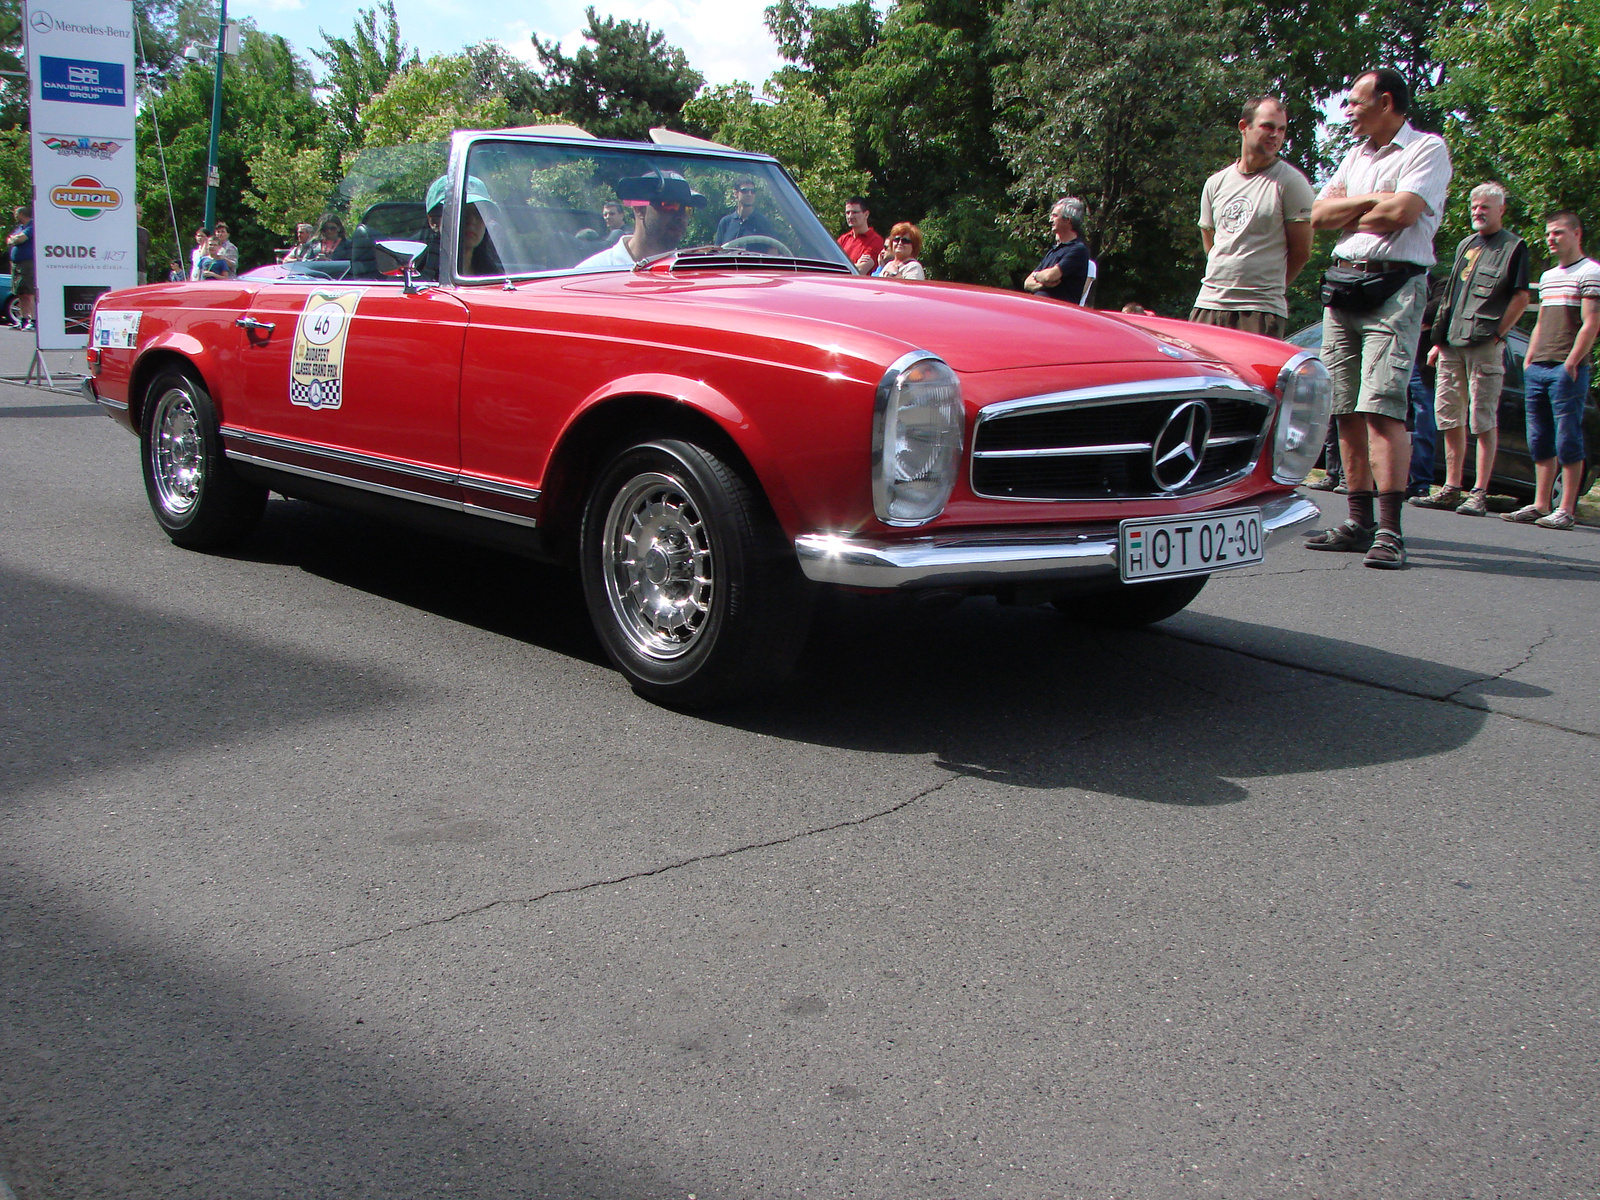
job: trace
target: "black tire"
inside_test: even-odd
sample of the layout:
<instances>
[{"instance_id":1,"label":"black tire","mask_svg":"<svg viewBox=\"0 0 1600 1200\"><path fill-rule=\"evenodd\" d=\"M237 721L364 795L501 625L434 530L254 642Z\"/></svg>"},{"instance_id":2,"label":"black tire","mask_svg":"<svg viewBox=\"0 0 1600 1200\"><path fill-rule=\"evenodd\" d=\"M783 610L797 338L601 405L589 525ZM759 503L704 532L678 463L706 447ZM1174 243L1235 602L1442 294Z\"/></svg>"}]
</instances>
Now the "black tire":
<instances>
[{"instance_id":1,"label":"black tire","mask_svg":"<svg viewBox=\"0 0 1600 1200\"><path fill-rule=\"evenodd\" d=\"M1131 584L1117 584L1114 589L1059 597L1051 602L1055 608L1070 619L1104 626L1129 629L1138 628L1166 619L1181 611L1196 598L1207 582L1209 575Z\"/></svg>"},{"instance_id":2,"label":"black tire","mask_svg":"<svg viewBox=\"0 0 1600 1200\"><path fill-rule=\"evenodd\" d=\"M0 320L5 324L13 326L17 325L20 319L19 298L15 293L7 294L0 312Z\"/></svg>"},{"instance_id":3,"label":"black tire","mask_svg":"<svg viewBox=\"0 0 1600 1200\"><path fill-rule=\"evenodd\" d=\"M582 582L590 617L608 655L641 696L676 707L700 707L723 703L772 683L790 671L809 627L813 594L773 518L747 482L712 452L685 441L663 439L621 449L598 475L585 504L579 546Z\"/></svg>"},{"instance_id":4,"label":"black tire","mask_svg":"<svg viewBox=\"0 0 1600 1200\"><path fill-rule=\"evenodd\" d=\"M146 390L141 435L141 465L148 497L157 521L175 544L189 549L214 550L237 544L252 532L264 511L268 490L240 479L224 456L216 410L203 384L191 372L177 367L161 370Z\"/></svg>"}]
</instances>

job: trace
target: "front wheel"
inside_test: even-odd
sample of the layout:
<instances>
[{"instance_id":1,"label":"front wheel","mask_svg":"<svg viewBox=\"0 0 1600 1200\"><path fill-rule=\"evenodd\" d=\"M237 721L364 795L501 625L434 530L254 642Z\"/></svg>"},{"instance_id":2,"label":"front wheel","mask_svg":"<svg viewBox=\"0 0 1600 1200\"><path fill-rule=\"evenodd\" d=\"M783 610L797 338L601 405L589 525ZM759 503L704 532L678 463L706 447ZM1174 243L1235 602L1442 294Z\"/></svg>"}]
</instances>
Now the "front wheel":
<instances>
[{"instance_id":1,"label":"front wheel","mask_svg":"<svg viewBox=\"0 0 1600 1200\"><path fill-rule=\"evenodd\" d=\"M157 521L175 544L192 549L219 549L239 542L254 529L264 510L268 490L240 479L225 458L215 408L204 386L190 372L175 368L160 372L147 390L141 441L141 459L148 498Z\"/></svg>"},{"instance_id":2,"label":"front wheel","mask_svg":"<svg viewBox=\"0 0 1600 1200\"><path fill-rule=\"evenodd\" d=\"M1181 611L1198 596L1210 576L1196 576L1184 578L1132 584L1117 584L1113 589L1058 597L1050 603L1069 619L1105 626L1129 629L1138 628L1166 619Z\"/></svg>"},{"instance_id":3,"label":"front wheel","mask_svg":"<svg viewBox=\"0 0 1600 1200\"><path fill-rule=\"evenodd\" d=\"M642 696L678 706L703 706L728 700L777 679L792 666L809 624L810 592L776 525L746 481L708 450L687 442L664 439L623 449L601 472L588 496L580 536L581 575L590 616L609 657Z\"/></svg>"}]
</instances>

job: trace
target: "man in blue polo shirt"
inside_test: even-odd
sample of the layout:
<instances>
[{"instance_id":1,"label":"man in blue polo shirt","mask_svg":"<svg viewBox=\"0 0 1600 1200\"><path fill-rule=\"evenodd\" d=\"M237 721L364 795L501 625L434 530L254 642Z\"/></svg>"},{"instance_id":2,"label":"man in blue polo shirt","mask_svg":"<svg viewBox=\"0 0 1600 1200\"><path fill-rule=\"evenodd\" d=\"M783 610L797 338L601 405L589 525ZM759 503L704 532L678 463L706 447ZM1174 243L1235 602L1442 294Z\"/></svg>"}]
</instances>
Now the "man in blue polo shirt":
<instances>
[{"instance_id":1,"label":"man in blue polo shirt","mask_svg":"<svg viewBox=\"0 0 1600 1200\"><path fill-rule=\"evenodd\" d=\"M1034 294L1078 304L1083 301L1091 257L1082 236L1086 208L1082 200L1073 197L1062 197L1050 209L1051 229L1056 242L1022 284L1024 289Z\"/></svg>"},{"instance_id":2,"label":"man in blue polo shirt","mask_svg":"<svg viewBox=\"0 0 1600 1200\"><path fill-rule=\"evenodd\" d=\"M733 189L735 208L722 217L716 229L715 240L718 245L725 245L742 237L759 236L777 239L776 231L767 217L756 208L757 190L754 178L742 176L734 181Z\"/></svg>"}]
</instances>

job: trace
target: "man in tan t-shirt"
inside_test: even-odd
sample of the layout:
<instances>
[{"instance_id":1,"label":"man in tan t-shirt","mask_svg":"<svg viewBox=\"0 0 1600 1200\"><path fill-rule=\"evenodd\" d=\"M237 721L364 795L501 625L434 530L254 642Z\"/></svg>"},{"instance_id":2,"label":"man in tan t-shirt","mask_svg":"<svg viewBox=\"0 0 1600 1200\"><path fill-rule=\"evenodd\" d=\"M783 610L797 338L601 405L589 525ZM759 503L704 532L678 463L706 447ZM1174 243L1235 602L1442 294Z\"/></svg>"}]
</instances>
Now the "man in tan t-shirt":
<instances>
[{"instance_id":1,"label":"man in tan t-shirt","mask_svg":"<svg viewBox=\"0 0 1600 1200\"><path fill-rule=\"evenodd\" d=\"M1312 240L1310 216L1315 193L1305 175L1278 157L1287 133L1287 112L1279 100L1271 96L1258 96L1245 103L1240 118L1241 151L1239 159L1208 178L1202 191L1199 224L1208 259L1205 277L1190 315L1191 320L1282 338L1287 319L1286 291L1309 259Z\"/></svg>"}]
</instances>

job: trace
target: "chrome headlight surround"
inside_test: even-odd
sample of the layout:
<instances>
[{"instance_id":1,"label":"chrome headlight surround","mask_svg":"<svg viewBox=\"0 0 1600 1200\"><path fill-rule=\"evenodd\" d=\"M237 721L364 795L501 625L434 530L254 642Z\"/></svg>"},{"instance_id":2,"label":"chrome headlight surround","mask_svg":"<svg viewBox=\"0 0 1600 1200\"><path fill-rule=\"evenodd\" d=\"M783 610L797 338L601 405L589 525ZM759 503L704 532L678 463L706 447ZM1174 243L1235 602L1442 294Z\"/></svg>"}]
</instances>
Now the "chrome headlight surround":
<instances>
[{"instance_id":1,"label":"chrome headlight surround","mask_svg":"<svg viewBox=\"0 0 1600 1200\"><path fill-rule=\"evenodd\" d=\"M891 526L917 526L932 520L944 510L958 476L964 435L965 411L959 379L943 360L928 351L911 351L890 366L878 385L874 410L872 456L872 488L875 513L880 521Z\"/></svg>"},{"instance_id":2,"label":"chrome headlight surround","mask_svg":"<svg viewBox=\"0 0 1600 1200\"><path fill-rule=\"evenodd\" d=\"M1319 357L1308 351L1302 351L1289 359L1279 373L1276 388L1280 399L1273 440L1273 480L1285 484L1299 484L1316 463L1325 439L1333 401L1331 378Z\"/></svg>"}]
</instances>

